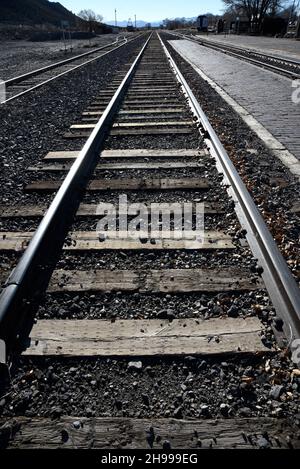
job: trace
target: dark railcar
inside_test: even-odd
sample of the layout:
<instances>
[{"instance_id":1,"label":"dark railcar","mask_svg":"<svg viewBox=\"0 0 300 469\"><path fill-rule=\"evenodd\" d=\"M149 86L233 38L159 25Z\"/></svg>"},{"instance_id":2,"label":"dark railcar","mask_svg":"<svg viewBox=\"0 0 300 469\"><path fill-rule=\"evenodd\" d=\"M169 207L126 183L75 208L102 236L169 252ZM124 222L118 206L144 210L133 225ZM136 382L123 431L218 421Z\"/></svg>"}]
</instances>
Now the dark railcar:
<instances>
[{"instance_id":1,"label":"dark railcar","mask_svg":"<svg viewBox=\"0 0 300 469\"><path fill-rule=\"evenodd\" d=\"M197 29L199 32L202 31L207 32L208 28L208 17L205 15L199 15L197 19Z\"/></svg>"}]
</instances>

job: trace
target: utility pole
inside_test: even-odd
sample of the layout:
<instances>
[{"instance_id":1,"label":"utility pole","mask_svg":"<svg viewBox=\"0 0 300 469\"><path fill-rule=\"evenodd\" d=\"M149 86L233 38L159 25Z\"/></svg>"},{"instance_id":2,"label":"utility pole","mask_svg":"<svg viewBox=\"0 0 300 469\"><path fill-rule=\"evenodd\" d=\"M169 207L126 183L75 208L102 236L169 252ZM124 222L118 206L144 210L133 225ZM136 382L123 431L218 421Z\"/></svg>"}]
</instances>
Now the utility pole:
<instances>
[{"instance_id":1,"label":"utility pole","mask_svg":"<svg viewBox=\"0 0 300 469\"><path fill-rule=\"evenodd\" d=\"M117 27L117 9L115 9L115 27Z\"/></svg>"},{"instance_id":2,"label":"utility pole","mask_svg":"<svg viewBox=\"0 0 300 469\"><path fill-rule=\"evenodd\" d=\"M299 15L296 28L296 38L300 38L300 13Z\"/></svg>"},{"instance_id":3,"label":"utility pole","mask_svg":"<svg viewBox=\"0 0 300 469\"><path fill-rule=\"evenodd\" d=\"M136 14L134 15L135 17L135 30L136 28Z\"/></svg>"}]
</instances>

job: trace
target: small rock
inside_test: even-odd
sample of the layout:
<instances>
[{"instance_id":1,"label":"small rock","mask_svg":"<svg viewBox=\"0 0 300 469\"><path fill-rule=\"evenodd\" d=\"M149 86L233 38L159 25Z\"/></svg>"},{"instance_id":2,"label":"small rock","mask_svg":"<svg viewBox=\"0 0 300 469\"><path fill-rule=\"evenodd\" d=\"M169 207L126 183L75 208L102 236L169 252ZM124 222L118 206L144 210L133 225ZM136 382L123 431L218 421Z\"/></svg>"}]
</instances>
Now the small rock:
<instances>
[{"instance_id":1,"label":"small rock","mask_svg":"<svg viewBox=\"0 0 300 469\"><path fill-rule=\"evenodd\" d=\"M142 370L142 366L143 366L141 361L130 361L128 364L128 370L131 370L138 371Z\"/></svg>"},{"instance_id":2,"label":"small rock","mask_svg":"<svg viewBox=\"0 0 300 469\"><path fill-rule=\"evenodd\" d=\"M181 406L177 408L174 412L174 417L178 419L182 419L182 408Z\"/></svg>"},{"instance_id":3,"label":"small rock","mask_svg":"<svg viewBox=\"0 0 300 469\"><path fill-rule=\"evenodd\" d=\"M284 386L280 385L273 385L269 393L269 395L272 399L277 400L278 400L284 389Z\"/></svg>"},{"instance_id":4,"label":"small rock","mask_svg":"<svg viewBox=\"0 0 300 469\"><path fill-rule=\"evenodd\" d=\"M220 406L220 411L222 415L227 416L228 414L229 407L228 404L224 403L223 402Z\"/></svg>"},{"instance_id":5,"label":"small rock","mask_svg":"<svg viewBox=\"0 0 300 469\"><path fill-rule=\"evenodd\" d=\"M167 312L167 319L170 321L174 320L176 317L176 316L172 310L168 309Z\"/></svg>"},{"instance_id":6,"label":"small rock","mask_svg":"<svg viewBox=\"0 0 300 469\"><path fill-rule=\"evenodd\" d=\"M123 405L122 401L117 399L115 401L115 405L117 409L117 410L121 410Z\"/></svg>"},{"instance_id":7,"label":"small rock","mask_svg":"<svg viewBox=\"0 0 300 469\"><path fill-rule=\"evenodd\" d=\"M166 440L163 442L163 450L167 450L171 449L171 445L170 441Z\"/></svg>"},{"instance_id":8,"label":"small rock","mask_svg":"<svg viewBox=\"0 0 300 469\"><path fill-rule=\"evenodd\" d=\"M281 407L277 407L274 411L274 415L277 417L282 417L284 413L282 408Z\"/></svg>"},{"instance_id":9,"label":"small rock","mask_svg":"<svg viewBox=\"0 0 300 469\"><path fill-rule=\"evenodd\" d=\"M282 319L278 317L274 317L273 320L274 327L277 329L275 330L282 331L283 327L283 321Z\"/></svg>"},{"instance_id":10,"label":"small rock","mask_svg":"<svg viewBox=\"0 0 300 469\"><path fill-rule=\"evenodd\" d=\"M146 394L142 393L141 396L143 401L145 405L149 406L149 396Z\"/></svg>"},{"instance_id":11,"label":"small rock","mask_svg":"<svg viewBox=\"0 0 300 469\"><path fill-rule=\"evenodd\" d=\"M152 367L151 369L151 366L147 366L145 369L145 370L148 374L150 377L154 377L155 375L155 371Z\"/></svg>"},{"instance_id":12,"label":"small rock","mask_svg":"<svg viewBox=\"0 0 300 469\"><path fill-rule=\"evenodd\" d=\"M207 364L205 360L202 360L198 368L200 369L198 370L203 370L207 368Z\"/></svg>"},{"instance_id":13,"label":"small rock","mask_svg":"<svg viewBox=\"0 0 300 469\"><path fill-rule=\"evenodd\" d=\"M59 417L61 416L63 412L61 408L59 407L52 407L50 411L51 415L55 418Z\"/></svg>"},{"instance_id":14,"label":"small rock","mask_svg":"<svg viewBox=\"0 0 300 469\"><path fill-rule=\"evenodd\" d=\"M234 305L232 305L229 309L227 314L228 314L229 317L237 317L239 312L238 308Z\"/></svg>"},{"instance_id":15,"label":"small rock","mask_svg":"<svg viewBox=\"0 0 300 469\"><path fill-rule=\"evenodd\" d=\"M157 318L162 319L166 319L167 317L167 312L166 310L162 310L160 311L156 314L156 316Z\"/></svg>"},{"instance_id":16,"label":"small rock","mask_svg":"<svg viewBox=\"0 0 300 469\"><path fill-rule=\"evenodd\" d=\"M76 429L80 429L82 425L83 424L79 421L75 421L74 423L73 421L73 427Z\"/></svg>"},{"instance_id":17,"label":"small rock","mask_svg":"<svg viewBox=\"0 0 300 469\"><path fill-rule=\"evenodd\" d=\"M242 407L239 411L240 415L247 417L251 415L251 409L248 407Z\"/></svg>"},{"instance_id":18,"label":"small rock","mask_svg":"<svg viewBox=\"0 0 300 469\"><path fill-rule=\"evenodd\" d=\"M257 446L261 449L266 449L271 447L270 442L263 437L259 437L261 438L258 438L257 442Z\"/></svg>"},{"instance_id":19,"label":"small rock","mask_svg":"<svg viewBox=\"0 0 300 469\"><path fill-rule=\"evenodd\" d=\"M201 412L201 414L205 416L208 416L209 414L209 406L205 404L203 404L200 406Z\"/></svg>"},{"instance_id":20,"label":"small rock","mask_svg":"<svg viewBox=\"0 0 300 469\"><path fill-rule=\"evenodd\" d=\"M184 362L189 363L191 364L196 363L197 360L196 357L192 356L188 356L184 358Z\"/></svg>"},{"instance_id":21,"label":"small rock","mask_svg":"<svg viewBox=\"0 0 300 469\"><path fill-rule=\"evenodd\" d=\"M51 381L55 383L56 382L59 380L59 376L55 373L52 373L49 378L51 379Z\"/></svg>"}]
</instances>

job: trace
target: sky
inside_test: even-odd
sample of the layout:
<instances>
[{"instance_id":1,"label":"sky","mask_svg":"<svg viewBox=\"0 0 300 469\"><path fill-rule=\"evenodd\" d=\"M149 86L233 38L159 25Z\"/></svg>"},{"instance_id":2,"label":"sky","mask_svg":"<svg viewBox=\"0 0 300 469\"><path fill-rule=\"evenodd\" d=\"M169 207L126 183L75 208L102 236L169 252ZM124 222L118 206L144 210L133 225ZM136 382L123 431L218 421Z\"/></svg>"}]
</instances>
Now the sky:
<instances>
[{"instance_id":1,"label":"sky","mask_svg":"<svg viewBox=\"0 0 300 469\"><path fill-rule=\"evenodd\" d=\"M223 8L223 4L222 0L189 0L187 1L181 0L129 0L56 0L74 13L78 13L81 9L91 9L97 13L103 15L105 21L114 20L114 9L117 8L117 17L119 21L128 20L129 16L133 21L135 13L137 16L137 20L150 21L159 21L165 18L184 17L193 17L208 12L216 14L221 12Z\"/></svg>"}]
</instances>

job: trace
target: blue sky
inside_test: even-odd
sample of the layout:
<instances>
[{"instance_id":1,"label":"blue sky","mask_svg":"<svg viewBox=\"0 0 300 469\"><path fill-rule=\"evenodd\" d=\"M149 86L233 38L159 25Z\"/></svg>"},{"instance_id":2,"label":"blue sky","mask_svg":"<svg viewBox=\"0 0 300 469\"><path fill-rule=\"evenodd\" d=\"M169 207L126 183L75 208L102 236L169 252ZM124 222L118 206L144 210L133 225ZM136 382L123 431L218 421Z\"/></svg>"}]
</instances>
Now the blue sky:
<instances>
[{"instance_id":1,"label":"blue sky","mask_svg":"<svg viewBox=\"0 0 300 469\"><path fill-rule=\"evenodd\" d=\"M119 20L128 20L129 17L134 18L135 13L138 19L146 21L158 21L167 17L192 17L206 12L219 13L223 8L223 4L222 0L190 0L186 2L183 0L132 0L101 0L57 0L64 6L75 13L77 13L82 9L93 9L96 13L104 15L104 20L114 20L114 9L117 8L117 15Z\"/></svg>"}]
</instances>

